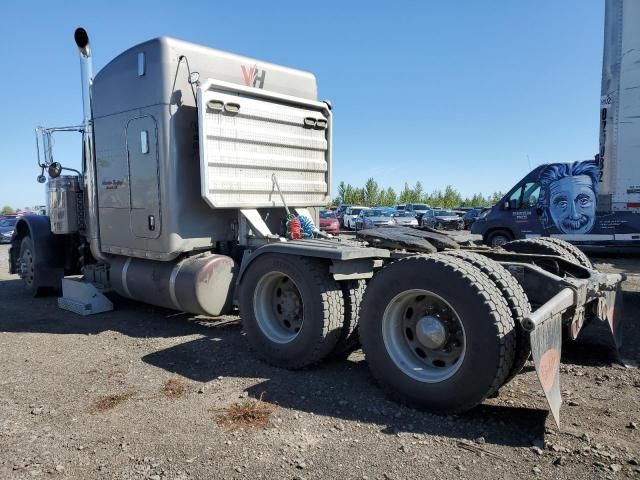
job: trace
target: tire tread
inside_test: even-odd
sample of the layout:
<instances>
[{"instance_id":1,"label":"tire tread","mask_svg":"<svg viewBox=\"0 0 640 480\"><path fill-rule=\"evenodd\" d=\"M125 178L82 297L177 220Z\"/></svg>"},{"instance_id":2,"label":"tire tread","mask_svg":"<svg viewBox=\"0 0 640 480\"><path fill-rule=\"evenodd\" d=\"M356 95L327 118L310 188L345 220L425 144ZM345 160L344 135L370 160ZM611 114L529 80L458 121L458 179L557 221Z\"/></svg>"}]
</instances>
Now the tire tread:
<instances>
[{"instance_id":1,"label":"tire tread","mask_svg":"<svg viewBox=\"0 0 640 480\"><path fill-rule=\"evenodd\" d=\"M502 381L501 386L510 382L523 368L531 353L529 334L522 327L521 322L531 311L531 306L525 291L515 277L505 268L496 261L473 252L461 250L452 250L445 253L468 262L483 272L498 288L506 300L512 316L516 333L516 346L513 364L506 377Z\"/></svg>"},{"instance_id":2,"label":"tire tread","mask_svg":"<svg viewBox=\"0 0 640 480\"><path fill-rule=\"evenodd\" d=\"M261 351L249 342L250 349L260 358L270 365L292 370L300 369L317 364L330 354L340 337L334 333L342 328L344 320L344 303L342 291L339 285L330 274L326 264L318 260L302 257L294 257L300 262L306 277L318 291L321 297L322 309L321 319L322 325L318 337L313 343L312 347L305 351L304 355L291 359L286 362L273 358L265 352ZM248 321L243 319L244 294L241 290L240 299L240 305L241 323Z\"/></svg>"},{"instance_id":3,"label":"tire tread","mask_svg":"<svg viewBox=\"0 0 640 480\"><path fill-rule=\"evenodd\" d=\"M541 237L540 240L556 245L560 247L573 257L577 259L579 264L589 269L593 269L593 265L587 255L574 245L561 239L556 238L552 237Z\"/></svg>"},{"instance_id":4,"label":"tire tread","mask_svg":"<svg viewBox=\"0 0 640 480\"><path fill-rule=\"evenodd\" d=\"M507 377L513 364L516 345L515 336L509 334L514 328L512 316L507 303L500 291L482 271L462 259L443 253L407 257L386 266L372 279L363 299L363 312L366 310L372 290L370 285L374 282L386 282L385 273L392 265L402 262L435 262L466 280L470 286L476 290L476 294L482 298L482 302L487 308L489 316L493 321L496 328L495 339L499 346L499 354L498 365L492 380L485 388L485 392L480 399L469 400L456 407L449 407L440 410L446 413L458 413L471 409L493 394L502 385L502 381ZM388 395L401 401L409 400L399 392L394 391L387 386L384 378L375 369L370 368L372 374ZM375 328L367 323L361 323L360 332L365 358L371 355L367 347L368 328Z\"/></svg>"},{"instance_id":5,"label":"tire tread","mask_svg":"<svg viewBox=\"0 0 640 480\"><path fill-rule=\"evenodd\" d=\"M344 319L342 331L340 338L330 355L331 358L340 359L345 358L351 353L359 348L360 344L358 328L360 306L366 289L366 282L363 280L351 280L339 282L342 291L344 306Z\"/></svg>"}]
</instances>

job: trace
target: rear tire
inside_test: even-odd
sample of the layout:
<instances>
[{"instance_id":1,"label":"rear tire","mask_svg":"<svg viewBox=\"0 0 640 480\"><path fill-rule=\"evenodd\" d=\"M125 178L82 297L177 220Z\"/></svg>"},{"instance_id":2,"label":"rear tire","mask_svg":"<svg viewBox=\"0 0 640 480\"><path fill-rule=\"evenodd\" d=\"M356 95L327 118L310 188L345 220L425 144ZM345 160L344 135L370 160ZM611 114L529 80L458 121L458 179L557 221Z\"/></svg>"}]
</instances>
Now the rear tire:
<instances>
[{"instance_id":1,"label":"rear tire","mask_svg":"<svg viewBox=\"0 0 640 480\"><path fill-rule=\"evenodd\" d=\"M461 259L482 271L498 288L509 306L514 324L516 344L515 355L513 365L506 378L502 382L501 386L509 383L523 368L531 354L531 348L529 334L521 327L522 320L531 313L531 306L524 290L520 284L511 273L496 261L472 252L461 250L450 250L445 253Z\"/></svg>"},{"instance_id":2,"label":"rear tire","mask_svg":"<svg viewBox=\"0 0 640 480\"><path fill-rule=\"evenodd\" d=\"M506 301L497 287L477 268L462 260L442 254L407 257L390 264L377 273L367 287L362 305L359 329L363 349L372 374L392 397L416 406L446 413L455 413L471 409L497 390L512 368L516 344L513 320ZM451 353L458 356L446 361ZM415 329L408 326L415 319Z\"/></svg>"},{"instance_id":3,"label":"rear tire","mask_svg":"<svg viewBox=\"0 0 640 480\"><path fill-rule=\"evenodd\" d=\"M239 303L242 324L251 348L257 356L268 363L282 368L297 369L318 363L332 351L341 337L344 318L344 307L342 290L330 274L327 265L316 260L288 255L274 254L264 254L251 263L240 284Z\"/></svg>"},{"instance_id":4,"label":"rear tire","mask_svg":"<svg viewBox=\"0 0 640 480\"><path fill-rule=\"evenodd\" d=\"M367 286L364 280L341 281L340 284L343 294L344 310L344 321L341 336L330 355L334 359L343 359L349 356L353 351L357 350L360 346L358 327L359 315L360 306Z\"/></svg>"},{"instance_id":5,"label":"rear tire","mask_svg":"<svg viewBox=\"0 0 640 480\"><path fill-rule=\"evenodd\" d=\"M570 243L560 239L551 237L540 237L539 240L556 245L560 247L566 251L578 260L579 264L589 269L593 269L593 265L587 255L574 245Z\"/></svg>"},{"instance_id":6,"label":"rear tire","mask_svg":"<svg viewBox=\"0 0 640 480\"><path fill-rule=\"evenodd\" d=\"M46 291L46 287L39 286L39 270L35 261L33 241L30 236L24 236L20 244L20 250L18 262L20 274L26 289L33 297L36 297L44 295Z\"/></svg>"},{"instance_id":7,"label":"rear tire","mask_svg":"<svg viewBox=\"0 0 640 480\"><path fill-rule=\"evenodd\" d=\"M529 239L525 239L515 240L507 243L502 246L505 250L516 253L552 255L558 256L568 261L582 265L581 261L568 249L557 243L548 241L548 238L533 238Z\"/></svg>"}]
</instances>

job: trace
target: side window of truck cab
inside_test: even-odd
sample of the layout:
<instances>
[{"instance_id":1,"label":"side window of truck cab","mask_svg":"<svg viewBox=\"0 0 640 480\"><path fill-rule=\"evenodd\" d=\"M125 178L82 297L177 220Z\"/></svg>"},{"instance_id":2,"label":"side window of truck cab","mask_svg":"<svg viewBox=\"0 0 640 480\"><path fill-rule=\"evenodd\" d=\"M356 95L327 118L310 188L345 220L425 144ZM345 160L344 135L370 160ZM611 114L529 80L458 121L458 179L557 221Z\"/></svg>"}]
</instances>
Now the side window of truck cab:
<instances>
[{"instance_id":1,"label":"side window of truck cab","mask_svg":"<svg viewBox=\"0 0 640 480\"><path fill-rule=\"evenodd\" d=\"M515 190L509 197L507 202L505 202L504 209L507 210L514 210L535 208L538 201L540 190L540 186L535 182L528 182Z\"/></svg>"}]
</instances>

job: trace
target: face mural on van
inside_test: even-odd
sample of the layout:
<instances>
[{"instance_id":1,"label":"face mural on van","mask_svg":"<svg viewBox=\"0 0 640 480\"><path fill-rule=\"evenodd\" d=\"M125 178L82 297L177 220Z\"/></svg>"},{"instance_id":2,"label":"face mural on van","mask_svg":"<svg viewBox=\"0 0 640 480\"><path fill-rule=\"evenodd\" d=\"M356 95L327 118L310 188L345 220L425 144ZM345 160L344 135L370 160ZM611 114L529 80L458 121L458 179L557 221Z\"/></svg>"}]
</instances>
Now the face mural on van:
<instances>
[{"instance_id":1,"label":"face mural on van","mask_svg":"<svg viewBox=\"0 0 640 480\"><path fill-rule=\"evenodd\" d=\"M560 233L567 234L586 234L592 230L596 221L596 210L600 171L595 161L583 161L569 164L552 164L546 167L541 171L539 179L541 189L538 206L543 209L542 220L545 229L555 226Z\"/></svg>"}]
</instances>

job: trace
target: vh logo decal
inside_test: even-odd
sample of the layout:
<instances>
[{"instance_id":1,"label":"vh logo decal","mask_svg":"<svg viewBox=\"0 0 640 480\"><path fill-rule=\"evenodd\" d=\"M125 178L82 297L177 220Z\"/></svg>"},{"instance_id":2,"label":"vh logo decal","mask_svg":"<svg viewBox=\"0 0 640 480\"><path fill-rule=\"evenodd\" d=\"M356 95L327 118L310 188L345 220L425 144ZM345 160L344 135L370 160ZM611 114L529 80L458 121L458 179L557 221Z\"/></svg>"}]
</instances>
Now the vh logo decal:
<instances>
[{"instance_id":1,"label":"vh logo decal","mask_svg":"<svg viewBox=\"0 0 640 480\"><path fill-rule=\"evenodd\" d=\"M259 70L256 65L249 67L242 65L241 67L245 85L254 87L259 88L263 88L266 75L266 70Z\"/></svg>"}]
</instances>

